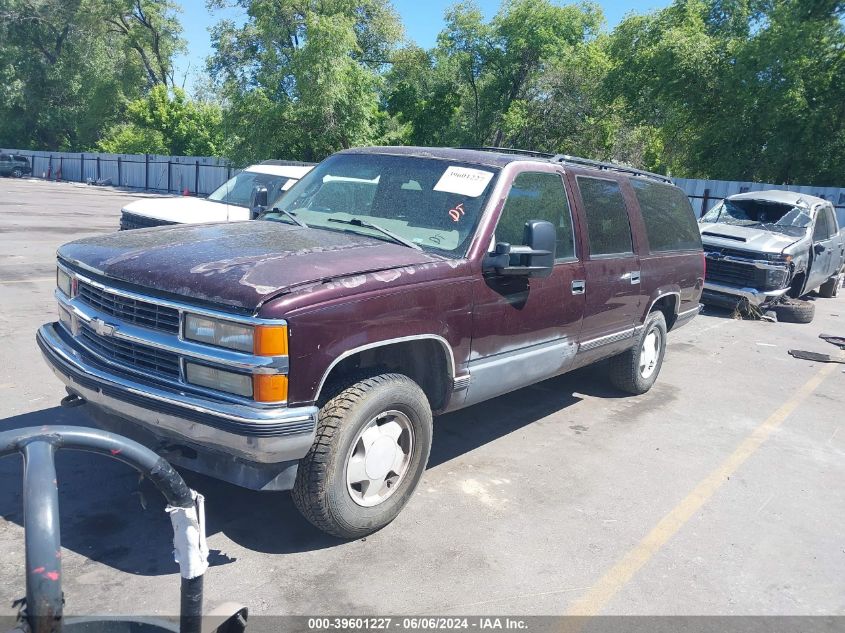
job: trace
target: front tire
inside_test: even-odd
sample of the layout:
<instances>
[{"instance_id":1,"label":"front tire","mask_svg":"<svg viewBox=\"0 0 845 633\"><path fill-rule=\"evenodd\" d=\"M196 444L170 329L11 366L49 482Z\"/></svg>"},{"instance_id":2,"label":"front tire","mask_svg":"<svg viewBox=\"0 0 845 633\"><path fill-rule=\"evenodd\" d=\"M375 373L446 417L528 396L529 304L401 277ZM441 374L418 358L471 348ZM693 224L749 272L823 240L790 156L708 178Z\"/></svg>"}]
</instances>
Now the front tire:
<instances>
[{"instance_id":1,"label":"front tire","mask_svg":"<svg viewBox=\"0 0 845 633\"><path fill-rule=\"evenodd\" d=\"M823 298L833 298L837 296L839 288L841 284L841 274L837 274L829 279L819 287L818 294Z\"/></svg>"},{"instance_id":2,"label":"front tire","mask_svg":"<svg viewBox=\"0 0 845 633\"><path fill-rule=\"evenodd\" d=\"M667 335L666 319L661 311L650 312L647 318L643 329L634 346L627 351L610 359L610 371L609 375L611 383L620 390L636 395L640 395L648 392L655 382L660 371L665 354Z\"/></svg>"},{"instance_id":3,"label":"front tire","mask_svg":"<svg viewBox=\"0 0 845 633\"><path fill-rule=\"evenodd\" d=\"M430 405L421 388L408 377L400 374L383 374L356 382L333 397L321 408L316 439L308 454L300 461L292 494L295 505L312 524L331 535L347 539L360 538L381 529L393 520L405 506L418 484L426 467L431 447L433 423Z\"/></svg>"},{"instance_id":4,"label":"front tire","mask_svg":"<svg viewBox=\"0 0 845 633\"><path fill-rule=\"evenodd\" d=\"M11 173L12 178L21 178L23 175L22 169L18 168L14 168Z\"/></svg>"},{"instance_id":5,"label":"front tire","mask_svg":"<svg viewBox=\"0 0 845 633\"><path fill-rule=\"evenodd\" d=\"M815 310L815 305L810 301L793 299L789 299L785 301L773 304L771 308L776 314L778 321L782 322L799 323L805 324L813 321Z\"/></svg>"}]
</instances>

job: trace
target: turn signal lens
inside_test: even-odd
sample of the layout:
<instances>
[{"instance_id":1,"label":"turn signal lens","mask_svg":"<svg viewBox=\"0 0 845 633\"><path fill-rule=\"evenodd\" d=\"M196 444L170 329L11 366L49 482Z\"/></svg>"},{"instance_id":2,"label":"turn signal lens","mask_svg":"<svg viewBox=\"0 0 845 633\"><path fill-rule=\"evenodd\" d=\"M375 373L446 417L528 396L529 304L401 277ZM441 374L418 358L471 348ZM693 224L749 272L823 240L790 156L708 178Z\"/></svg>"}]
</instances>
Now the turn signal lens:
<instances>
[{"instance_id":1,"label":"turn signal lens","mask_svg":"<svg viewBox=\"0 0 845 633\"><path fill-rule=\"evenodd\" d=\"M287 326L257 325L254 331L254 354L261 356L283 356L288 354L288 337Z\"/></svg>"},{"instance_id":2,"label":"turn signal lens","mask_svg":"<svg viewBox=\"0 0 845 633\"><path fill-rule=\"evenodd\" d=\"M285 375L273 374L258 374L253 377L253 384L254 400L258 402L282 402L287 400L288 394L288 377Z\"/></svg>"}]
</instances>

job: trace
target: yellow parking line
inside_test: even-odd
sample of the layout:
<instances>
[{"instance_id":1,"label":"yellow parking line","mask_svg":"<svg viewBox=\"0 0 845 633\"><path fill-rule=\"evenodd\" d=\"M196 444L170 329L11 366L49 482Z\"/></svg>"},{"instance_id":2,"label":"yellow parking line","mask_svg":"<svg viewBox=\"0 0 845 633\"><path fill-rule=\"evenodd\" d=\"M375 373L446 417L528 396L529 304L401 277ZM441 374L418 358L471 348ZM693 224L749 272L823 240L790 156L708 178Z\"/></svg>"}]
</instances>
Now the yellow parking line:
<instances>
[{"instance_id":1,"label":"yellow parking line","mask_svg":"<svg viewBox=\"0 0 845 633\"><path fill-rule=\"evenodd\" d=\"M55 281L55 276L50 276L52 277L40 278L27 279L15 280L0 280L0 284L5 284L28 283L37 283L51 281Z\"/></svg>"},{"instance_id":2,"label":"yellow parking line","mask_svg":"<svg viewBox=\"0 0 845 633\"><path fill-rule=\"evenodd\" d=\"M713 495L728 479L766 440L795 410L801 403L817 389L826 377L834 371L836 365L830 364L823 367L778 409L754 430L721 465L701 481L694 490L667 514L660 521L642 540L621 559L583 596L574 602L567 610L567 615L597 615L617 593L684 525Z\"/></svg>"}]
</instances>

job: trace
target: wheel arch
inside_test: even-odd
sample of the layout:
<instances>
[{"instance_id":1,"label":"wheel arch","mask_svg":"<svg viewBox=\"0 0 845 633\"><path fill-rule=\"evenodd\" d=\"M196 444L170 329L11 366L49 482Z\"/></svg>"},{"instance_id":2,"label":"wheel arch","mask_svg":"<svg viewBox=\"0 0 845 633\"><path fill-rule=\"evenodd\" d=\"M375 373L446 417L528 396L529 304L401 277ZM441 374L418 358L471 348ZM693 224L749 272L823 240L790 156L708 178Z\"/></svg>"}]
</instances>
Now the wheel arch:
<instances>
[{"instance_id":1,"label":"wheel arch","mask_svg":"<svg viewBox=\"0 0 845 633\"><path fill-rule=\"evenodd\" d=\"M321 401L327 394L326 390L332 379L341 375L346 371L368 368L382 367L407 375L418 383L429 399L433 410L439 410L445 407L451 393L456 369L453 350L448 341L441 336L434 334L420 334L383 340L355 347L345 351L334 359L322 375L315 394L315 401Z\"/></svg>"},{"instance_id":2,"label":"wheel arch","mask_svg":"<svg viewBox=\"0 0 845 633\"><path fill-rule=\"evenodd\" d=\"M648 315L656 309L662 311L666 320L667 331L671 330L676 321L681 299L680 298L680 289L663 289L657 291L650 300L648 308L643 314L641 320L642 325L648 317Z\"/></svg>"}]
</instances>

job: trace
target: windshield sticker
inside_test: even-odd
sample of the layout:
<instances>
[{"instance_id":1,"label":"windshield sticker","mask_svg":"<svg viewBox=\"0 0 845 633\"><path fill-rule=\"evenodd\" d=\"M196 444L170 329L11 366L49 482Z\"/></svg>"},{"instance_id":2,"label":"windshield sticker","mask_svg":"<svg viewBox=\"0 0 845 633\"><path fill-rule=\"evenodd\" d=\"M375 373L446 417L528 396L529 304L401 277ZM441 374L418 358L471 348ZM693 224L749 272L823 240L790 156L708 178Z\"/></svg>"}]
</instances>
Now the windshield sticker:
<instances>
[{"instance_id":1,"label":"windshield sticker","mask_svg":"<svg viewBox=\"0 0 845 633\"><path fill-rule=\"evenodd\" d=\"M464 209L464 203L460 203L456 205L456 206L449 210L448 214L454 222L458 222L463 216L465 212Z\"/></svg>"},{"instance_id":2,"label":"windshield sticker","mask_svg":"<svg viewBox=\"0 0 845 633\"><path fill-rule=\"evenodd\" d=\"M444 173L434 187L434 191L438 191L463 195L471 197L477 197L481 195L492 178L494 174L491 172L475 169L455 166L450 166Z\"/></svg>"}]
</instances>

